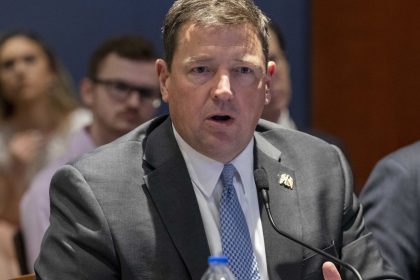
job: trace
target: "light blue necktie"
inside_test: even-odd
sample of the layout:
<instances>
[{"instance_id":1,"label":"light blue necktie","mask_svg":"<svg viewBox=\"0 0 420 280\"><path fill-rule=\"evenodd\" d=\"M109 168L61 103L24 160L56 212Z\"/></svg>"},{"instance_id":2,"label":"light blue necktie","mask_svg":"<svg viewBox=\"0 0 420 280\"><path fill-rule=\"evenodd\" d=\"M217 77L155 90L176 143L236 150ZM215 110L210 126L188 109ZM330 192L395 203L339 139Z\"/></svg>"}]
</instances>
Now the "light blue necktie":
<instances>
[{"instance_id":1,"label":"light blue necktie","mask_svg":"<svg viewBox=\"0 0 420 280\"><path fill-rule=\"evenodd\" d=\"M223 254L227 256L231 270L238 280L255 280L260 279L256 258L254 254L250 237L248 227L233 184L233 177L236 171L235 167L231 164L226 164L222 172L221 177L223 185L223 191L221 196L219 209L220 215L220 230Z\"/></svg>"}]
</instances>

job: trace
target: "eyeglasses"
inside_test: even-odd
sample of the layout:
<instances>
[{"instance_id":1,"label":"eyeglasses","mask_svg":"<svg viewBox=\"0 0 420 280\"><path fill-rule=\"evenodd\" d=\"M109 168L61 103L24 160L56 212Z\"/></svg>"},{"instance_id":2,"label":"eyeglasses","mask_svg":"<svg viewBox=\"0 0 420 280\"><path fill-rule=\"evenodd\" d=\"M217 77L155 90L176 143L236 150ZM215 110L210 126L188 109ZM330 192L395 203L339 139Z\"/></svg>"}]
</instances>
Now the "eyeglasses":
<instances>
[{"instance_id":1,"label":"eyeglasses","mask_svg":"<svg viewBox=\"0 0 420 280\"><path fill-rule=\"evenodd\" d=\"M134 86L122 81L118 80L111 80L95 78L90 79L95 83L103 85L106 87L107 91L112 98L117 101L122 102L126 100L130 97L132 93L137 93L141 100L148 101L152 101L152 107L156 108L160 107L161 101L159 92L159 88L140 86Z\"/></svg>"}]
</instances>

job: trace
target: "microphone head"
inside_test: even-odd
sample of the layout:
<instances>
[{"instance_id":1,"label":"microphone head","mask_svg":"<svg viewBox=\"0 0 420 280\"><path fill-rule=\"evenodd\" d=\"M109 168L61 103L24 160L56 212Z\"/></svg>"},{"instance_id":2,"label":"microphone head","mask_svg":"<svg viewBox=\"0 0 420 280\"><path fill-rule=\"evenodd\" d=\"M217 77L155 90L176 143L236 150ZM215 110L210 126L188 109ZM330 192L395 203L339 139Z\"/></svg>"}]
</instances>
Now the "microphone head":
<instances>
[{"instance_id":1,"label":"microphone head","mask_svg":"<svg viewBox=\"0 0 420 280\"><path fill-rule=\"evenodd\" d=\"M266 171L262 168L258 168L254 170L254 178L256 185L257 189L262 190L262 189L267 190L269 189L269 183L267 177Z\"/></svg>"}]
</instances>

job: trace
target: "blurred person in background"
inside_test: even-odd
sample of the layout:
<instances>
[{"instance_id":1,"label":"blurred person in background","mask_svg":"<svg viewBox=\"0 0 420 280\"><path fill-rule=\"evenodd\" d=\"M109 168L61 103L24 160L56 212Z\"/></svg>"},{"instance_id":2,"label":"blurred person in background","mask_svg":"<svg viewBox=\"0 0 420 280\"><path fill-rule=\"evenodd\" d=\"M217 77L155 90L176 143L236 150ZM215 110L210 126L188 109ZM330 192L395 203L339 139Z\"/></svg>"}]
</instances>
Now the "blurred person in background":
<instances>
[{"instance_id":1,"label":"blurred person in background","mask_svg":"<svg viewBox=\"0 0 420 280\"><path fill-rule=\"evenodd\" d=\"M388 155L377 163L369 177L360 195L360 199L364 208L366 225L372 232L378 243L383 255L401 276L405 279L420 279L420 141L402 148Z\"/></svg>"},{"instance_id":2,"label":"blurred person in background","mask_svg":"<svg viewBox=\"0 0 420 280\"><path fill-rule=\"evenodd\" d=\"M348 158L348 154L342 141L334 135L310 128L297 127L289 112L289 107L292 96L292 85L290 73L290 67L286 53L286 42L282 31L278 25L271 21L270 21L268 26L269 36L268 44L269 52L269 60L276 62L276 68L272 76L270 91L271 97L270 101L264 108L261 118L274 122L286 128L295 130L297 129L322 139L329 143L333 144L339 147L345 154Z\"/></svg>"},{"instance_id":3,"label":"blurred person in background","mask_svg":"<svg viewBox=\"0 0 420 280\"><path fill-rule=\"evenodd\" d=\"M121 136L146 121L154 117L161 102L159 85L154 63L156 58L153 46L142 38L137 36L123 36L108 39L100 45L91 56L88 73L81 83L80 90L83 103L92 110L93 118L92 122L71 135L69 150L62 156L51 163L37 174L23 198L21 204L21 223L26 250L28 271L33 271L33 265L39 253L43 235L49 224L49 187L52 176L60 166L93 149L98 146L105 144Z\"/></svg>"},{"instance_id":4,"label":"blurred person in background","mask_svg":"<svg viewBox=\"0 0 420 280\"><path fill-rule=\"evenodd\" d=\"M34 33L23 31L12 31L0 37L0 182L0 279L16 274L16 263L13 245L12 237L19 222L19 202L33 175L45 164L65 151L67 135L72 131L82 126L90 119L90 115L84 110L79 108L77 101L72 94L69 77L58 62L51 49Z\"/></svg>"},{"instance_id":5,"label":"blurred person in background","mask_svg":"<svg viewBox=\"0 0 420 280\"><path fill-rule=\"evenodd\" d=\"M269 52L269 60L276 62L276 68L272 76L270 92L271 96L270 102L265 106L262 114L262 118L279 124L287 128L296 129L296 126L289 113L288 107L290 103L292 93L290 72L290 68L285 51L285 42L283 34L279 27L271 21L269 24L269 38L268 42Z\"/></svg>"}]
</instances>

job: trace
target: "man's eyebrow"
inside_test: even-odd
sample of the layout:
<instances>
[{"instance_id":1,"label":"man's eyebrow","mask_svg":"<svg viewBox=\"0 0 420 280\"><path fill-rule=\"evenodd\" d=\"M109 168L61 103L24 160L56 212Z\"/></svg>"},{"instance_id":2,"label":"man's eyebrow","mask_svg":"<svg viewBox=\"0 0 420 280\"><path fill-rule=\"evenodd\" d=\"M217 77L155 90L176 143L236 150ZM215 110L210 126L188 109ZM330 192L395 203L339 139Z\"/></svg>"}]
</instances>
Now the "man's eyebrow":
<instances>
[{"instance_id":1,"label":"man's eyebrow","mask_svg":"<svg viewBox=\"0 0 420 280\"><path fill-rule=\"evenodd\" d=\"M184 62L185 64L204 63L208 63L216 60L215 59L215 58L205 55L198 55L196 56L192 56L185 59ZM240 64L244 64L249 65L256 68L262 68L264 67L260 67L259 63L252 58L252 56L244 56L246 57L237 58L233 59L233 63Z\"/></svg>"}]
</instances>

